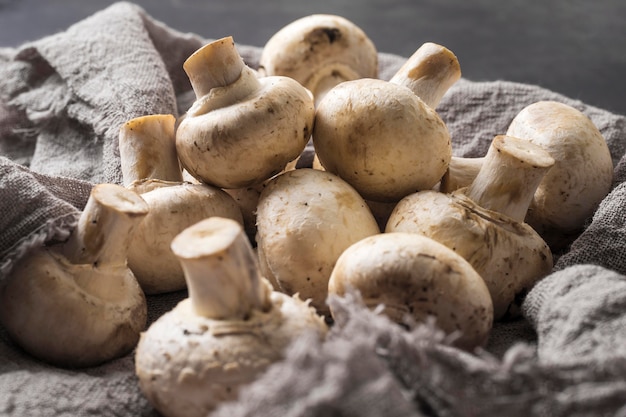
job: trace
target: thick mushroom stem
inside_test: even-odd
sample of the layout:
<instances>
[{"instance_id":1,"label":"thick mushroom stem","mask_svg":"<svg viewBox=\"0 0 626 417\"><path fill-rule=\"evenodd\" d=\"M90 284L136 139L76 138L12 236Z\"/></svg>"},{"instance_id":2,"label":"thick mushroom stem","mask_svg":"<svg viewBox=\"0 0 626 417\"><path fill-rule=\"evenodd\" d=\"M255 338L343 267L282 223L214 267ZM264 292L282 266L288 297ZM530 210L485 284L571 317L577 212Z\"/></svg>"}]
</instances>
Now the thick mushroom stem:
<instances>
[{"instance_id":1,"label":"thick mushroom stem","mask_svg":"<svg viewBox=\"0 0 626 417\"><path fill-rule=\"evenodd\" d=\"M240 76L245 66L243 61L235 47L234 41L232 37L225 37L208 44L194 52L183 64L183 68L189 79L197 98L199 98L209 93L211 89L218 87L223 87L234 83Z\"/></svg>"},{"instance_id":2,"label":"thick mushroom stem","mask_svg":"<svg viewBox=\"0 0 626 417\"><path fill-rule=\"evenodd\" d=\"M439 187L439 192L449 193L465 187L469 186L476 177L484 161L484 157L477 157L473 158L452 156L448 165L448 169L442 178Z\"/></svg>"},{"instance_id":3,"label":"thick mushroom stem","mask_svg":"<svg viewBox=\"0 0 626 417\"><path fill-rule=\"evenodd\" d=\"M90 263L105 266L126 265L128 248L132 232L148 212L148 205L138 194L119 185L111 184L98 184L93 189L89 199L80 217L76 228L68 240L63 246L62 252L72 264L85 264Z\"/></svg>"},{"instance_id":4,"label":"thick mushroom stem","mask_svg":"<svg viewBox=\"0 0 626 417\"><path fill-rule=\"evenodd\" d=\"M499 135L494 138L476 178L464 192L471 199L481 207L490 210L503 214L518 222L523 222L537 187L546 173L555 163L554 159L542 148L527 141L509 136Z\"/></svg>"},{"instance_id":5,"label":"thick mushroom stem","mask_svg":"<svg viewBox=\"0 0 626 417\"><path fill-rule=\"evenodd\" d=\"M219 108L223 108L237 103L248 98L261 88L261 84L257 79L257 73L244 63L236 48L232 37L226 37L207 44L196 51L184 62L183 67L191 83L197 99L185 116L189 117L202 115Z\"/></svg>"},{"instance_id":6,"label":"thick mushroom stem","mask_svg":"<svg viewBox=\"0 0 626 417\"><path fill-rule=\"evenodd\" d=\"M177 157L175 141L175 128L176 118L170 114L156 114L134 118L128 121L120 128L119 139L119 146L123 181L123 185L127 187L136 181L147 179L156 179L175 182L182 182L182 171Z\"/></svg>"},{"instance_id":7,"label":"thick mushroom stem","mask_svg":"<svg viewBox=\"0 0 626 417\"><path fill-rule=\"evenodd\" d=\"M461 70L459 62L453 52L443 46L430 42L425 43L410 57L390 80L390 82L407 87L410 89L428 105L432 108L436 108L441 99L451 86L459 80L461 76Z\"/></svg>"},{"instance_id":8,"label":"thick mushroom stem","mask_svg":"<svg viewBox=\"0 0 626 417\"><path fill-rule=\"evenodd\" d=\"M199 315L210 319L229 320L244 320L249 317L252 310L265 311L270 308L269 288L262 279L258 271L258 262L241 225L234 220L217 217L213 217L202 221L184 230L172 242L172 250L181 262L194 311Z\"/></svg>"}]
</instances>

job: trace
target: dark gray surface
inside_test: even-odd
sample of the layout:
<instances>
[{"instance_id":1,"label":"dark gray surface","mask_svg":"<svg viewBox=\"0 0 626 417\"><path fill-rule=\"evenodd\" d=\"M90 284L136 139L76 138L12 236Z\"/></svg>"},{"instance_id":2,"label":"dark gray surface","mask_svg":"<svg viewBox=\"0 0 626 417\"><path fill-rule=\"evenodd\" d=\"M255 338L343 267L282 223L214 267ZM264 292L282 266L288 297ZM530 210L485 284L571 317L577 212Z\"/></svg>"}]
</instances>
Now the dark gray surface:
<instances>
[{"instance_id":1,"label":"dark gray surface","mask_svg":"<svg viewBox=\"0 0 626 417\"><path fill-rule=\"evenodd\" d=\"M241 1L143 0L138 2L150 15L179 30L193 32L210 39L232 35L238 43L263 46L272 34L293 20L314 13L332 13L348 18L365 30L380 51L408 56L426 40L445 45L457 54L465 77L472 80L493 80L500 79L536 84L613 112L626 114L626 2L622 0L549 0L545 1L511 0L506 1L480 0L368 0L364 1L302 0ZM73 23L109 5L113 1L97 0L0 0L0 46L15 46L64 29Z\"/></svg>"}]
</instances>

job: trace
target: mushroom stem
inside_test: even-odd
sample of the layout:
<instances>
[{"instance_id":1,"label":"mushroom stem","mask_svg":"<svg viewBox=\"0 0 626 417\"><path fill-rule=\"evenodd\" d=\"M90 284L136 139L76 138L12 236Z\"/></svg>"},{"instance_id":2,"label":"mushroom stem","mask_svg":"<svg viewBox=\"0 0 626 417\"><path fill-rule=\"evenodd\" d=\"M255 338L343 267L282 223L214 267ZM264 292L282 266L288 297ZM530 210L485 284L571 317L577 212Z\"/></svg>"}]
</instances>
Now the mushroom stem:
<instances>
[{"instance_id":1,"label":"mushroom stem","mask_svg":"<svg viewBox=\"0 0 626 417\"><path fill-rule=\"evenodd\" d=\"M210 319L231 320L246 319L254 309L265 310L270 309L269 287L265 285L260 275L257 260L241 225L234 220L218 217L213 217L195 224L181 232L172 242L172 250L179 259L184 272L191 302L194 310L197 314Z\"/></svg>"},{"instance_id":2,"label":"mushroom stem","mask_svg":"<svg viewBox=\"0 0 626 417\"><path fill-rule=\"evenodd\" d=\"M446 193L450 193L459 189L469 186L476 177L484 161L484 157L477 157L473 158L452 156L448 165L448 169L442 178L439 188L439 191Z\"/></svg>"},{"instance_id":3,"label":"mushroom stem","mask_svg":"<svg viewBox=\"0 0 626 417\"><path fill-rule=\"evenodd\" d=\"M404 64L390 80L390 82L407 87L410 89L428 105L432 108L436 108L441 99L450 87L461 78L461 71L459 62L456 56L448 49L443 46L433 43L427 42L422 45Z\"/></svg>"},{"instance_id":4,"label":"mushroom stem","mask_svg":"<svg viewBox=\"0 0 626 417\"><path fill-rule=\"evenodd\" d=\"M319 103L331 89L343 82L361 78L357 73L346 66L342 66L337 64L333 67L328 68L318 77L316 77L317 80L315 85L316 87L313 92L316 107Z\"/></svg>"},{"instance_id":5,"label":"mushroom stem","mask_svg":"<svg viewBox=\"0 0 626 417\"><path fill-rule=\"evenodd\" d=\"M66 243L64 243L62 250L63 255L71 262L75 264L85 264L90 263L102 266L126 265L127 257L127 252L131 234L134 229L148 212L148 205L138 194L121 186L113 184L98 184L93 188L87 203L79 218L77 226Z\"/></svg>"},{"instance_id":6,"label":"mushroom stem","mask_svg":"<svg viewBox=\"0 0 626 417\"><path fill-rule=\"evenodd\" d=\"M170 114L156 114L134 118L128 121L120 128L119 139L119 145L123 180L123 184L127 187L135 181L147 179L156 179L175 182L182 182L182 171L177 156L175 144L175 128L176 118Z\"/></svg>"},{"instance_id":7,"label":"mushroom stem","mask_svg":"<svg viewBox=\"0 0 626 417\"><path fill-rule=\"evenodd\" d=\"M223 87L231 84L239 78L245 66L244 62L235 47L234 41L232 37L225 37L208 44L194 52L183 64L183 68L189 78L190 81L197 98L204 96L212 89L216 87Z\"/></svg>"},{"instance_id":8,"label":"mushroom stem","mask_svg":"<svg viewBox=\"0 0 626 417\"><path fill-rule=\"evenodd\" d=\"M505 215L519 222L523 222L537 187L546 173L555 163L554 159L542 148L527 141L509 136L499 135L494 138L476 178L463 192L477 204L482 207Z\"/></svg>"}]
</instances>

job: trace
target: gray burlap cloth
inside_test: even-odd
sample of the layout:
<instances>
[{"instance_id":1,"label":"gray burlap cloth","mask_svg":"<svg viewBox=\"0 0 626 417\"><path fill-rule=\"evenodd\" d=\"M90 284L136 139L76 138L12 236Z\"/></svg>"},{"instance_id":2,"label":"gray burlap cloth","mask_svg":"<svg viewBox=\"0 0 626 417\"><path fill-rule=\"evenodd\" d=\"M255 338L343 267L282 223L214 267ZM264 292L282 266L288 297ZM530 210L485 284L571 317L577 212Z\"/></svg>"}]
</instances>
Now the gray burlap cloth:
<instances>
[{"instance_id":1,"label":"gray burlap cloth","mask_svg":"<svg viewBox=\"0 0 626 417\"><path fill-rule=\"evenodd\" d=\"M452 135L456 155L483 156L494 135L503 133L514 115L526 105L539 100L560 100L585 112L599 128L609 144L616 169L614 187L571 248L560 257L554 271L529 293L524 304L525 320L495 325L487 351L471 355L451 347L432 325L422 325L408 332L362 307L357 298L331 299L340 314L325 343L304 338L293 343L284 361L274 365L260 379L245 389L237 402L225 405L216 415L229 416L626 416L626 175L626 118L535 86L500 81L473 82L463 79L450 90L438 108ZM68 236L94 182L121 182L117 137L120 125L128 119L147 114L184 112L190 102L190 88L181 62L206 41L197 35L180 33L151 18L134 4L118 3L52 36L14 48L0 50L0 284L14 261L36 244ZM14 345L0 328L0 416L149 416L155 414L138 389L131 355L94 368L75 370L55 368L31 358ZM186 294L178 293L149 297L150 321L172 307ZM403 57L380 53L380 78L388 79L404 61ZM239 44L238 49L250 66L256 67L261 48Z\"/></svg>"}]
</instances>

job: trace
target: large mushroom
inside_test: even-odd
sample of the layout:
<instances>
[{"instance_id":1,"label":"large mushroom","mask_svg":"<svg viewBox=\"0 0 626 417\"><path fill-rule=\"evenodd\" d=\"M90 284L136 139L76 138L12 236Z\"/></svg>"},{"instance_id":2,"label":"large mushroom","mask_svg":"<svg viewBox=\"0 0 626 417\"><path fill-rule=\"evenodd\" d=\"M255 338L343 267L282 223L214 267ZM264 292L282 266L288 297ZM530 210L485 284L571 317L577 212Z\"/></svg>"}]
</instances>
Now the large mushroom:
<instances>
[{"instance_id":1,"label":"large mushroom","mask_svg":"<svg viewBox=\"0 0 626 417\"><path fill-rule=\"evenodd\" d=\"M180 263L170 248L173 238L186 228L199 221L212 216L227 217L243 223L243 217L239 206L232 197L220 188L206 184L185 182L176 153L175 142L175 116L164 114L155 114L131 119L121 126L119 136L119 145L124 186L139 193L149 206L149 212L134 232L128 252L128 264L146 294L157 294L186 289L186 284Z\"/></svg>"},{"instance_id":2,"label":"large mushroom","mask_svg":"<svg viewBox=\"0 0 626 417\"><path fill-rule=\"evenodd\" d=\"M506 134L527 140L545 149L555 159L555 165L545 176L539 185L530 205L525 221L538 231L554 251L558 251L565 247L582 229L601 201L610 190L613 177L613 164L608 146L600 131L586 115L573 107L563 103L552 101L540 101L529 105L520 111L510 124ZM450 163L449 170L442 180L440 191L449 192L468 185L478 173L483 162L483 158L469 158L453 157Z\"/></svg>"},{"instance_id":3,"label":"large mushroom","mask_svg":"<svg viewBox=\"0 0 626 417\"><path fill-rule=\"evenodd\" d=\"M12 339L25 350L41 360L63 367L83 367L97 365L130 352L135 346L146 323L147 310L145 297L132 272L127 266L126 255L132 232L148 211L148 206L139 195L118 185L102 184L94 187L76 226L68 241L39 247L26 255L15 265L0 292L0 321Z\"/></svg>"},{"instance_id":4,"label":"large mushroom","mask_svg":"<svg viewBox=\"0 0 626 417\"><path fill-rule=\"evenodd\" d=\"M347 247L365 237L381 232L375 219L362 197L348 184L334 174L309 168L303 168L282 173L270 180L261 194L257 210L257 248L263 274L273 281L277 289L289 294L298 293L301 297L312 300L312 305L322 314L328 314L327 298L328 292L328 281L336 260Z\"/></svg>"},{"instance_id":5,"label":"large mushroom","mask_svg":"<svg viewBox=\"0 0 626 417\"><path fill-rule=\"evenodd\" d=\"M494 138L478 174L469 186L449 194L428 190L411 194L400 201L390 216L385 231L418 233L429 237L449 247L466 259L484 279L492 297L495 319L513 318L519 315L519 307L525 293L540 279L552 271L553 259L549 247L533 228L523 221L538 184L554 163L554 159L542 148L522 139L501 135Z\"/></svg>"},{"instance_id":6,"label":"large mushroom","mask_svg":"<svg viewBox=\"0 0 626 417\"><path fill-rule=\"evenodd\" d=\"M240 224L230 219L214 217L202 221L186 229L173 240L172 248L181 261L188 283L189 297L154 322L142 335L135 354L136 371L141 389L153 406L164 416L204 417L222 402L236 399L240 386L250 383L271 364L281 359L288 343L308 331L323 339L328 327L307 302L272 290L270 284L260 276L256 257Z\"/></svg>"},{"instance_id":7,"label":"large mushroom","mask_svg":"<svg viewBox=\"0 0 626 417\"><path fill-rule=\"evenodd\" d=\"M489 292L482 278L463 257L446 246L420 234L399 232L374 235L360 240L345 250L338 259L329 280L329 294L343 296L350 291L358 290L367 306L372 309L383 307L381 311L394 321L403 324L411 322L426 322L429 317L435 317L436 325L448 334L455 335L455 345L470 350L486 343L493 321L493 307Z\"/></svg>"},{"instance_id":8,"label":"large mushroom","mask_svg":"<svg viewBox=\"0 0 626 417\"><path fill-rule=\"evenodd\" d=\"M183 67L189 78L196 96L196 101L181 120L176 132L176 148L183 167L197 180L223 188L242 188L259 183L282 171L289 162L295 159L301 154L310 138L314 116L314 105L312 95L309 91L292 78L281 76L257 77L256 73L244 63L235 46L231 36L207 44L192 54L185 62Z\"/></svg>"},{"instance_id":9,"label":"large mushroom","mask_svg":"<svg viewBox=\"0 0 626 417\"><path fill-rule=\"evenodd\" d=\"M447 170L452 151L449 133L445 124L434 109L438 102L450 85L460 77L460 69L455 56L446 48L428 43L422 46L396 75L391 82L375 79L361 79L343 82L329 91L320 102L316 110L313 140L316 153L324 169L339 176L353 186L365 199L381 202L396 202L406 195L435 186ZM422 94L428 102L421 99Z\"/></svg>"},{"instance_id":10,"label":"large mushroom","mask_svg":"<svg viewBox=\"0 0 626 417\"><path fill-rule=\"evenodd\" d=\"M342 82L362 78L378 78L378 54L375 46L363 30L344 17L326 14L315 14L295 20L275 33L264 46L259 62L259 73L263 75L278 75L292 77L313 93L317 103L329 89Z\"/></svg>"}]
</instances>

